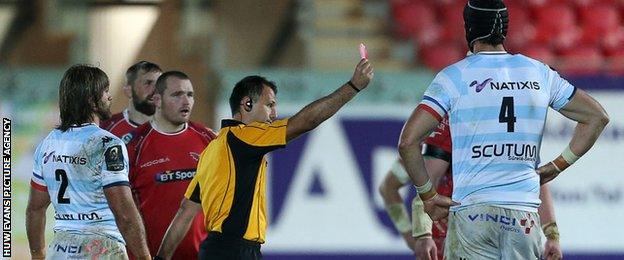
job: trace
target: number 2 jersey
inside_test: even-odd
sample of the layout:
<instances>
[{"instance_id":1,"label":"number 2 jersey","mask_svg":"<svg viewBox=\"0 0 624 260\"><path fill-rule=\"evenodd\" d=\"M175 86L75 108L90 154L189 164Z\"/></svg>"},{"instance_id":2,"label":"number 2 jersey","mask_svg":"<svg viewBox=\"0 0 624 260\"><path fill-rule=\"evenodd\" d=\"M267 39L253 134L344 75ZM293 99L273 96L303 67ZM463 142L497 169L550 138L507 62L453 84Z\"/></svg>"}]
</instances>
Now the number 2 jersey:
<instances>
[{"instance_id":1,"label":"number 2 jersey","mask_svg":"<svg viewBox=\"0 0 624 260\"><path fill-rule=\"evenodd\" d=\"M128 177L128 155L124 143L118 138L94 124L86 124L81 126L71 127L65 132L55 129L42 141L36 149L34 156L34 165L31 183L32 188L48 193L55 210L55 222L54 231L62 231L93 234L109 237L125 243L118 229L104 193L105 188L121 185L129 186Z\"/></svg>"},{"instance_id":2,"label":"number 2 jersey","mask_svg":"<svg viewBox=\"0 0 624 260\"><path fill-rule=\"evenodd\" d=\"M539 162L539 153L548 107L559 110L566 105L573 96L576 89L545 64L519 54L514 55L504 52L480 52L449 66L438 73L426 91L419 106L440 120L448 113L452 139L453 200L462 204L452 207L452 211L474 205L485 204L526 211L536 212L539 205L539 178L535 170Z\"/></svg>"}]
</instances>

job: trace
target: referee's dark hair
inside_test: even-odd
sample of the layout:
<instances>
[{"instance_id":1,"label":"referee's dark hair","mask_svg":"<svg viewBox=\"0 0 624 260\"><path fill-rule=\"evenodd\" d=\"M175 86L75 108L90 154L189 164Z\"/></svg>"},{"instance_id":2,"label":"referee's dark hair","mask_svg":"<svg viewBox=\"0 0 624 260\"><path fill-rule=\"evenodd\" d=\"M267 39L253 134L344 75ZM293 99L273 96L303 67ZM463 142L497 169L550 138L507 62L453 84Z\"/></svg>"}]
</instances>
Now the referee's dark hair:
<instances>
[{"instance_id":1,"label":"referee's dark hair","mask_svg":"<svg viewBox=\"0 0 624 260\"><path fill-rule=\"evenodd\" d=\"M190 80L190 78L184 73L180 71L168 71L162 74L161 74L157 80L155 85L156 91L158 94L163 95L163 94L167 87L166 82L166 80L170 77L174 77L183 80Z\"/></svg>"},{"instance_id":2,"label":"referee's dark hair","mask_svg":"<svg viewBox=\"0 0 624 260\"><path fill-rule=\"evenodd\" d=\"M106 74L100 69L90 65L82 64L78 64L69 68L65 73L60 83L59 90L59 108L61 124L56 128L64 132L68 130L73 125L81 125L93 121L94 112L97 112L105 89L109 88L109 80Z\"/></svg>"},{"instance_id":3,"label":"referee's dark hair","mask_svg":"<svg viewBox=\"0 0 624 260\"><path fill-rule=\"evenodd\" d=\"M240 112L240 107L242 99L246 96L251 98L252 102L256 102L259 98L262 93L264 86L271 88L277 95L277 87L275 83L261 76L255 75L251 75L253 76L248 76L236 83L229 99L229 104L231 109L232 115Z\"/></svg>"}]
</instances>

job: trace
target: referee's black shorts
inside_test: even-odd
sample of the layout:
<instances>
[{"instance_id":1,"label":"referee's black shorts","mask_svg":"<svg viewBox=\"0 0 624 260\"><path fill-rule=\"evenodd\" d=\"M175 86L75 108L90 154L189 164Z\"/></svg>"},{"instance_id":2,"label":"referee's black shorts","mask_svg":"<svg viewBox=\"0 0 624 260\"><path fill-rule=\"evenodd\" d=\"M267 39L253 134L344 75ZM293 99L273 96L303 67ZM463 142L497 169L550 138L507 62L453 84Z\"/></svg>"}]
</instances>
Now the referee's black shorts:
<instances>
[{"instance_id":1,"label":"referee's black shorts","mask_svg":"<svg viewBox=\"0 0 624 260\"><path fill-rule=\"evenodd\" d=\"M220 232L209 232L208 236L201 244L199 252L199 260L258 260L262 259L262 255L260 251L261 246L260 243L239 238L231 238L223 236Z\"/></svg>"}]
</instances>

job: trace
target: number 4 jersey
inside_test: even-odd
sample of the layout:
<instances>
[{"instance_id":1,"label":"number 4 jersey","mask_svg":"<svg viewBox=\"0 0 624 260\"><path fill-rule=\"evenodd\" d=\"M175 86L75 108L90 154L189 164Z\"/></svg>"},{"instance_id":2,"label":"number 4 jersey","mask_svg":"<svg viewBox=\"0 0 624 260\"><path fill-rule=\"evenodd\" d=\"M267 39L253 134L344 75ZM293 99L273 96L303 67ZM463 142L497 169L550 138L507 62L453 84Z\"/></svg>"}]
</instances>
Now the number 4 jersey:
<instances>
[{"instance_id":1,"label":"number 4 jersey","mask_svg":"<svg viewBox=\"0 0 624 260\"><path fill-rule=\"evenodd\" d=\"M86 124L78 127L72 127L65 132L55 129L39 144L34 155L34 166L31 186L35 189L48 193L55 210L55 231L63 231L101 235L124 242L118 229L104 193L105 188L121 185L129 185L128 178L128 156L124 143L117 137L93 124Z\"/></svg>"},{"instance_id":2,"label":"number 4 jersey","mask_svg":"<svg viewBox=\"0 0 624 260\"><path fill-rule=\"evenodd\" d=\"M539 163L539 151L548 108L559 110L566 105L575 93L575 88L545 64L522 55L514 55L503 52L480 52L479 54L471 55L439 72L428 88L419 106L440 120L448 113L451 131L453 155L452 167L454 187L453 200L460 202L461 206L456 206L450 209L455 210L472 205L485 204L535 212L540 203L539 196L539 178L535 171L536 167Z\"/></svg>"}]
</instances>

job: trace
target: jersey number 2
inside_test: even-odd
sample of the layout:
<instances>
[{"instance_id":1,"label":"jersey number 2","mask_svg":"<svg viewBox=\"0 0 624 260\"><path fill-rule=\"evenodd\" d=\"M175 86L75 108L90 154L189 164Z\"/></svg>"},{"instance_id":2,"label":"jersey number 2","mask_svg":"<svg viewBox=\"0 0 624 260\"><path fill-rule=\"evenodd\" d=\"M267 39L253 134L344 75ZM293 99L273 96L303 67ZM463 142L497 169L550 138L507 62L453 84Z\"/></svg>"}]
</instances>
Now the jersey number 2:
<instances>
[{"instance_id":1,"label":"jersey number 2","mask_svg":"<svg viewBox=\"0 0 624 260\"><path fill-rule=\"evenodd\" d=\"M501 105L501 107L499 115L499 122L502 123L507 123L507 132L514 132L514 128L516 120L515 114L514 111L514 102L513 97L503 97Z\"/></svg>"},{"instance_id":2,"label":"jersey number 2","mask_svg":"<svg viewBox=\"0 0 624 260\"><path fill-rule=\"evenodd\" d=\"M69 182L65 171L61 169L57 169L55 172L55 177L56 181L61 181L61 185L57 196L58 202L60 204L69 204L70 202L70 198L65 198L65 193Z\"/></svg>"}]
</instances>

